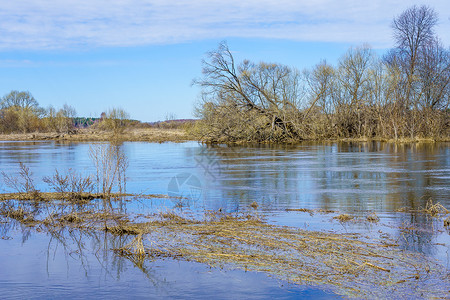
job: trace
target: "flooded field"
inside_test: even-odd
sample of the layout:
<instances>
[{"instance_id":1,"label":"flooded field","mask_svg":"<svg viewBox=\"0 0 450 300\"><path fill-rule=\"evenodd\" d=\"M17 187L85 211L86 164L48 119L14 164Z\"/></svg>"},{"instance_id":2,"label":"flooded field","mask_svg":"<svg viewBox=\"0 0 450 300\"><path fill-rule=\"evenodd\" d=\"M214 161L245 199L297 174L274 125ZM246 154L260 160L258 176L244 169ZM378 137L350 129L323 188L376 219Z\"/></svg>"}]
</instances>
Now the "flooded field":
<instances>
[{"instance_id":1,"label":"flooded field","mask_svg":"<svg viewBox=\"0 0 450 300\"><path fill-rule=\"evenodd\" d=\"M178 144L168 143L162 144L130 142L118 146L127 158L129 163L126 174L126 192L138 195L151 194L169 197L130 197L110 205L113 210L139 218L154 214L175 213L180 216L194 218L209 213L250 215L264 221L265 226L277 225L276 230L283 228L349 236L357 234L361 240L369 241L373 239L390 241L409 254L423 256L426 261L439 265L444 278L432 277L397 289L400 294L406 288L424 291L412 296L427 297L428 289L443 290L448 289L450 266L450 242L449 227L444 225L444 213L437 217L425 212L429 198L450 210L450 147L449 143L401 145L378 143L309 143L293 146L206 147L193 142ZM96 297L121 298L125 297L144 298L159 296L201 298L299 298L303 297L330 298L353 295L321 280L298 282L291 276L281 275L267 267L255 268L228 264L223 260L203 260L190 253L189 260L173 257L168 253L140 261L119 254L112 249L121 249L133 239L126 235L112 235L105 231L91 231L71 226L49 231L37 224L33 226L3 218L0 223L0 291L9 298ZM70 168L82 174L96 174L96 169L89 155L90 143L28 142L0 142L0 170L8 174L18 174L20 161L30 168L37 189L44 192L51 191L42 179L58 170L65 171ZM386 267L363 261L374 276L388 272ZM5 182L0 182L0 193L13 192ZM190 229L183 228L183 234L197 236ZM291 231L275 232L292 235ZM367 291L374 286L367 285Z\"/></svg>"}]
</instances>

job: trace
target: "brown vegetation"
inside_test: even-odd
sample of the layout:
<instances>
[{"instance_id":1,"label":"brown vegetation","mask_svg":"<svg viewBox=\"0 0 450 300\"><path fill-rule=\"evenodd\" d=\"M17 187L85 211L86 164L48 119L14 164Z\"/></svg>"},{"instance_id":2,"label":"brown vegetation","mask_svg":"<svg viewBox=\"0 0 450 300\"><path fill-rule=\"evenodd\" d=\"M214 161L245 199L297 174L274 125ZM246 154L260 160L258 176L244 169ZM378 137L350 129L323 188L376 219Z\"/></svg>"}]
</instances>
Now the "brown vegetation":
<instances>
[{"instance_id":1,"label":"brown vegetation","mask_svg":"<svg viewBox=\"0 0 450 300\"><path fill-rule=\"evenodd\" d=\"M450 51L444 47L434 33L437 17L436 13L428 6L414 6L394 19L392 27L397 46L382 58L377 57L373 50L365 45L351 49L343 55L335 67L324 61L302 73L293 68L279 64L265 63L256 64L245 60L241 63L236 63L231 51L225 43L220 44L218 49L208 54L208 59L203 62L203 77L194 82L203 88L203 97L198 110L198 115L201 119L194 131L199 139L212 143L229 142L293 142L305 139L407 139L414 140L426 138L433 140L448 139L450 135L449 111L450 87Z\"/></svg>"},{"instance_id":2,"label":"brown vegetation","mask_svg":"<svg viewBox=\"0 0 450 300\"><path fill-rule=\"evenodd\" d=\"M346 214L341 214L332 218L335 219L336 219L340 221L341 222L346 222L354 219L354 217L350 215Z\"/></svg>"},{"instance_id":3,"label":"brown vegetation","mask_svg":"<svg viewBox=\"0 0 450 300\"><path fill-rule=\"evenodd\" d=\"M425 208L420 208L420 211L433 217L435 217L439 215L440 214L448 214L450 213L443 205L438 202L439 203L433 203L433 201L430 197L427 202Z\"/></svg>"},{"instance_id":4,"label":"brown vegetation","mask_svg":"<svg viewBox=\"0 0 450 300\"><path fill-rule=\"evenodd\" d=\"M372 212L372 213L368 215L366 219L367 219L367 221L376 223L379 222L380 218L375 214L377 213Z\"/></svg>"},{"instance_id":5,"label":"brown vegetation","mask_svg":"<svg viewBox=\"0 0 450 300\"><path fill-rule=\"evenodd\" d=\"M26 133L38 131L45 132L70 133L73 129L73 119L76 114L75 109L68 105L65 105L58 111L51 106L46 109L40 107L36 99L27 91L12 91L0 99L0 133L8 134L13 133Z\"/></svg>"},{"instance_id":6,"label":"brown vegetation","mask_svg":"<svg viewBox=\"0 0 450 300\"><path fill-rule=\"evenodd\" d=\"M170 120L152 123L143 123L134 120L130 120L127 112L120 108L111 108L99 118L76 118L75 109L68 105L64 105L59 111L52 107L42 108L29 92L13 91L0 99L0 140L49 140L72 141L119 141L180 142L194 139L186 130L192 127L196 120Z\"/></svg>"},{"instance_id":7,"label":"brown vegetation","mask_svg":"<svg viewBox=\"0 0 450 300\"><path fill-rule=\"evenodd\" d=\"M440 203L439 202L435 203L434 203L432 198L429 198L426 203L425 207L420 207L417 209L410 209L406 207L403 207L396 210L398 212L415 212L422 213L431 217L438 217L444 215L446 215L450 213L450 211L446 208Z\"/></svg>"},{"instance_id":8,"label":"brown vegetation","mask_svg":"<svg viewBox=\"0 0 450 300\"><path fill-rule=\"evenodd\" d=\"M444 226L446 227L450 227L450 216L448 217L444 220Z\"/></svg>"},{"instance_id":9,"label":"brown vegetation","mask_svg":"<svg viewBox=\"0 0 450 300\"><path fill-rule=\"evenodd\" d=\"M51 132L46 133L40 132L30 133L4 134L0 134L0 140L18 140L23 141L30 140L34 141L47 140L52 140L74 142L103 141L139 141L163 143L164 142L182 142L194 140L196 138L185 130L176 128L170 129L149 127L147 128L126 128L122 134L115 135L109 131L97 130L92 128L82 129L78 129L71 133L67 134L63 134Z\"/></svg>"},{"instance_id":10,"label":"brown vegetation","mask_svg":"<svg viewBox=\"0 0 450 300\"><path fill-rule=\"evenodd\" d=\"M421 255L402 251L395 240L386 239L369 241L356 234L338 234L303 230L295 228L271 225L252 215L238 214L231 215L220 212L210 212L202 217L194 218L176 214L172 212L149 215L139 222L130 214L123 214L107 207L114 207L110 204L104 206L91 202L69 206L59 202L48 202L14 201L8 200L0 203L0 215L28 226L51 232L59 228L67 228L90 232L103 231L116 236L130 236L129 243L114 249L115 254L129 258L133 262L142 262L147 259L164 258L179 259L203 263L213 267L237 268L248 271L259 271L296 284L321 286L342 295L364 298L385 298L393 295L405 297L414 297L424 293L430 297L441 297L447 294L445 288L449 283L445 268ZM438 278L439 285L434 284Z\"/></svg>"}]
</instances>

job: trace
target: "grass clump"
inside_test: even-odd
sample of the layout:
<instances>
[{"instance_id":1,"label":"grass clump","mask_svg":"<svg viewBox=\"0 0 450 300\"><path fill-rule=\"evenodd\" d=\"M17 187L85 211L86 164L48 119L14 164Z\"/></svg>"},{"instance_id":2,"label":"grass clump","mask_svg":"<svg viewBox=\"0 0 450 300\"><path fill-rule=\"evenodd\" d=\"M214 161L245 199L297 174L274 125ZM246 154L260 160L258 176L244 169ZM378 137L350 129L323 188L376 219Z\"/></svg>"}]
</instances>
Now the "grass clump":
<instances>
[{"instance_id":1,"label":"grass clump","mask_svg":"<svg viewBox=\"0 0 450 300\"><path fill-rule=\"evenodd\" d=\"M65 223L63 222L72 223L82 223L83 221L83 219L79 217L76 213L72 213L64 215L59 218L59 221Z\"/></svg>"},{"instance_id":2,"label":"grass clump","mask_svg":"<svg viewBox=\"0 0 450 300\"><path fill-rule=\"evenodd\" d=\"M376 223L380 221L380 218L375 214L377 213L373 212L372 213L368 215L366 219L367 219L367 221L371 222Z\"/></svg>"},{"instance_id":3,"label":"grass clump","mask_svg":"<svg viewBox=\"0 0 450 300\"><path fill-rule=\"evenodd\" d=\"M420 211L421 212L431 216L434 217L438 216L440 214L448 214L449 212L443 205L438 202L439 203L433 203L433 200L430 198L427 202L425 208L421 208Z\"/></svg>"},{"instance_id":4,"label":"grass clump","mask_svg":"<svg viewBox=\"0 0 450 300\"><path fill-rule=\"evenodd\" d=\"M129 226L131 225L126 226L120 225L116 225L118 226L112 226L106 227L103 229L107 232L109 232L114 235L120 235L118 236L127 235L135 235L142 234L142 230L141 230L136 226Z\"/></svg>"},{"instance_id":5,"label":"grass clump","mask_svg":"<svg viewBox=\"0 0 450 300\"><path fill-rule=\"evenodd\" d=\"M340 222L346 222L354 219L354 217L348 214L340 214L340 215L333 217L333 219L337 219Z\"/></svg>"},{"instance_id":6,"label":"grass clump","mask_svg":"<svg viewBox=\"0 0 450 300\"><path fill-rule=\"evenodd\" d=\"M291 208L287 208L286 211L290 211L303 212L313 213L313 210L305 208L297 208L299 209Z\"/></svg>"},{"instance_id":7,"label":"grass clump","mask_svg":"<svg viewBox=\"0 0 450 300\"><path fill-rule=\"evenodd\" d=\"M130 243L124 246L113 250L118 254L122 256L135 257L136 257L141 260L145 257L146 253L143 242L142 234L138 234Z\"/></svg>"},{"instance_id":8,"label":"grass clump","mask_svg":"<svg viewBox=\"0 0 450 300\"><path fill-rule=\"evenodd\" d=\"M188 224L196 221L193 221L195 220L185 218L185 217L180 216L173 212L164 212L166 213L161 213L159 214L162 223L179 224Z\"/></svg>"},{"instance_id":9,"label":"grass clump","mask_svg":"<svg viewBox=\"0 0 450 300\"><path fill-rule=\"evenodd\" d=\"M12 219L20 221L25 219L26 217L26 213L21 207L17 209L11 209L6 211L5 210L3 214L7 217Z\"/></svg>"},{"instance_id":10,"label":"grass clump","mask_svg":"<svg viewBox=\"0 0 450 300\"><path fill-rule=\"evenodd\" d=\"M444 226L446 227L450 227L450 217L447 217L444 221Z\"/></svg>"},{"instance_id":11,"label":"grass clump","mask_svg":"<svg viewBox=\"0 0 450 300\"><path fill-rule=\"evenodd\" d=\"M287 208L286 211L301 212L306 212L310 214L311 216L315 214L313 213L325 214L336 213L336 211L327 209L314 209L316 210L305 208Z\"/></svg>"}]
</instances>

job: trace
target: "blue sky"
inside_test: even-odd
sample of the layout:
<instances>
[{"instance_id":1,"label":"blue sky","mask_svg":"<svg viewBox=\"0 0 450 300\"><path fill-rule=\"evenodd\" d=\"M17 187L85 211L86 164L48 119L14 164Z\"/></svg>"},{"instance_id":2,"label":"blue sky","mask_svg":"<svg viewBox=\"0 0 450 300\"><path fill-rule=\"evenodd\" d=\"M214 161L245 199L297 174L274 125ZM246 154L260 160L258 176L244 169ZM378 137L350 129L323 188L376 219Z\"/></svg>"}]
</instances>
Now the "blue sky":
<instances>
[{"instance_id":1,"label":"blue sky","mask_svg":"<svg viewBox=\"0 0 450 300\"><path fill-rule=\"evenodd\" d=\"M226 40L238 61L245 59L282 63L301 69L312 67L323 58L334 64L349 47L368 43L380 53L393 46L390 25L392 18L414 4L421 5L422 1L400 1L308 0L179 0L175 1L163 0L0 0L0 97L12 90L29 90L43 107L50 105L59 108L66 102L76 108L79 116L96 116L111 107L121 107L128 111L132 118L144 121L163 120L167 114L173 114L178 118L191 118L194 104L199 94L199 88L191 85L192 79L201 76L201 60L208 51L215 49L220 41ZM436 31L446 46L450 46L450 0L429 0L425 2L438 12L440 21Z\"/></svg>"}]
</instances>

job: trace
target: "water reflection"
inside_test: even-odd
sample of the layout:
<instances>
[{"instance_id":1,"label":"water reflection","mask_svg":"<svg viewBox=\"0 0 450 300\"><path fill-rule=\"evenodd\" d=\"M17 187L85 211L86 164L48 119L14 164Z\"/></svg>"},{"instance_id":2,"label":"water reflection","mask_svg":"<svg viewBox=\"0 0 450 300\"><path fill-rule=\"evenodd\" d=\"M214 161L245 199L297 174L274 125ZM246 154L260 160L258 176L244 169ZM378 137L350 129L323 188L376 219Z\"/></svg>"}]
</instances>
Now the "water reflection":
<instances>
[{"instance_id":1,"label":"water reflection","mask_svg":"<svg viewBox=\"0 0 450 300\"><path fill-rule=\"evenodd\" d=\"M351 211L356 210L393 211L404 206L416 208L424 204L430 197L448 206L450 195L449 182L450 174L448 157L450 153L448 144L425 144L399 145L376 142L370 143L338 143L327 145L311 143L299 146L281 146L229 147L223 146L209 147L203 146L196 150L186 149L186 156L201 157L202 161L195 166L204 174L209 197L216 199L222 198L233 202L221 203L231 209L238 209L239 205L247 205L255 200L263 202L269 198L278 199L273 209L297 206L305 206L310 208L325 207Z\"/></svg>"},{"instance_id":2,"label":"water reflection","mask_svg":"<svg viewBox=\"0 0 450 300\"><path fill-rule=\"evenodd\" d=\"M199 264L171 260L167 261L144 259L128 259L114 254L111 249L123 247L131 240L127 237L111 235L100 231L88 231L71 228L47 230L50 228L21 226L14 222L0 223L0 235L13 238L3 242L0 254L0 290L3 299L80 297L81 298L109 298L113 299L166 297L183 298L212 298L219 299L240 298L257 299L266 298L296 299L300 297L327 298L341 298L316 288L298 286L279 282L260 273L251 273L240 271L232 271L214 270ZM21 238L21 244L16 243Z\"/></svg>"},{"instance_id":3,"label":"water reflection","mask_svg":"<svg viewBox=\"0 0 450 300\"><path fill-rule=\"evenodd\" d=\"M204 193L201 205L214 210L220 208L230 211L236 211L255 201L271 210L281 210L298 207L340 209L350 212L354 210L394 211L404 206L418 208L431 198L448 206L450 197L450 173L449 166L450 148L448 143L402 145L377 142L364 143L306 143L294 146L290 145L281 146L265 145L242 147L217 146L213 147L200 146L194 143L174 144L125 143L121 146L129 157L130 165L128 172L128 191L138 193L157 193L166 194L169 181L180 173L191 173L201 180ZM0 169L12 172L17 169L17 161L25 162L31 167L37 178L53 173L55 168L65 169L72 168L92 173L94 169L88 156L89 144L77 143L31 142L0 142Z\"/></svg>"},{"instance_id":4,"label":"water reflection","mask_svg":"<svg viewBox=\"0 0 450 300\"><path fill-rule=\"evenodd\" d=\"M195 143L171 144L125 143L120 147L128 157L130 164L128 169L127 190L133 193L152 193L167 194L170 180L182 173L194 174L201 183L203 195L194 205L199 208L212 209L222 209L229 212L243 209L256 200L265 211L282 211L287 208L323 208L350 212L371 210L379 213L392 212L404 206L414 209L424 205L429 198L450 208L450 143L407 144L393 144L377 142L362 143L306 143L299 145L258 145L246 147L216 146L212 147L199 145ZM80 143L30 142L0 142L0 171L16 172L19 161L25 162L34 173L37 183L41 182L41 177L54 173L55 167L63 171L71 168L87 173L95 173L95 169L89 157L89 144ZM44 190L49 188L41 184L37 188Z\"/></svg>"},{"instance_id":5,"label":"water reflection","mask_svg":"<svg viewBox=\"0 0 450 300\"><path fill-rule=\"evenodd\" d=\"M209 146L194 143L174 144L124 143L120 146L128 157L130 164L127 170L127 191L132 193L167 194L170 181L179 174L187 173L195 175L201 183L202 197L193 203L188 209L200 211L221 209L228 212L248 210L254 200L259 204L258 212L279 225L306 226L311 229L369 233L375 235L387 234L404 248L434 256L449 265L450 236L440 221L418 213L396 213L398 209L405 207L415 210L425 206L430 197L450 209L450 143L391 144L378 142L356 143L303 143L299 145ZM89 173L96 173L88 155L90 145L85 143L29 142L0 142L0 171L16 172L19 161L26 163L34 173L37 183L45 176L52 174L56 168L63 171L70 168ZM129 268L152 270L151 266L128 263L108 255L105 250L124 242L102 235L89 236L79 231L66 243L69 247L63 255L81 262L83 254L89 253L89 269L94 261L114 273L116 278L122 278ZM357 223L340 224L329 215L298 213L287 213L286 208L302 208L331 210L351 214L363 220L368 212L376 212L382 220L377 224ZM172 208L174 203L160 199L142 200L125 203L117 203L115 208L123 211L144 213ZM34 245L32 230L28 228L11 228L11 223L4 223L0 222L0 236L18 238L15 233L20 230L20 238L24 243ZM66 246L57 237L49 236L51 243L39 248L62 249ZM7 187L0 184L0 189L3 193ZM39 184L38 189L45 190L46 186ZM75 241L82 241L81 250ZM0 244L11 242L5 238ZM67 239L68 232L63 232L63 236ZM49 257L57 257L54 251Z\"/></svg>"},{"instance_id":6,"label":"water reflection","mask_svg":"<svg viewBox=\"0 0 450 300\"><path fill-rule=\"evenodd\" d=\"M152 267L152 262L148 260L137 261L129 260L123 257L115 255L111 249L121 248L129 242L131 238L124 236L114 236L104 232L62 228L63 229L45 228L44 224L35 228L21 225L16 222L9 222L0 225L0 235L4 237L12 235L16 238L21 235L22 244L26 243L32 234L45 233L46 237L41 237L41 241L47 241L43 255L45 258L45 268L47 277L52 278L54 272L58 273L62 266L67 265L67 272L70 272L69 266L75 264L79 269L79 274L83 274L87 278L93 275L100 276L116 280L120 280L122 276L128 273L130 267L138 269L154 287L160 291L164 290L169 283L156 271ZM78 277L74 279L74 284L80 284Z\"/></svg>"},{"instance_id":7,"label":"water reflection","mask_svg":"<svg viewBox=\"0 0 450 300\"><path fill-rule=\"evenodd\" d=\"M382 222L376 226L380 230L387 232L405 249L419 252L437 257L445 263L449 264L448 254L450 247L450 240L442 222L419 213L395 213L399 209L405 207L414 211L424 207L430 198L450 209L450 193L449 144L414 144L402 145L377 142L368 143L331 143L327 145L312 143L303 144L299 146L278 146L268 145L248 147L205 146L193 152L191 148L186 150L186 155L208 156L208 161L216 168L210 169L198 163L197 168L204 171L207 182L208 199L214 199L209 205L214 208L223 208L229 211L246 210L253 201L260 203L260 209L270 215L275 211L277 223L298 226L308 223L314 229L333 228L323 224L325 218L317 217L305 221L305 217L297 214L293 220L283 212L287 208L303 208L332 210L348 213L364 220L369 211L382 216ZM366 231L367 223L346 225L346 230Z\"/></svg>"}]
</instances>

